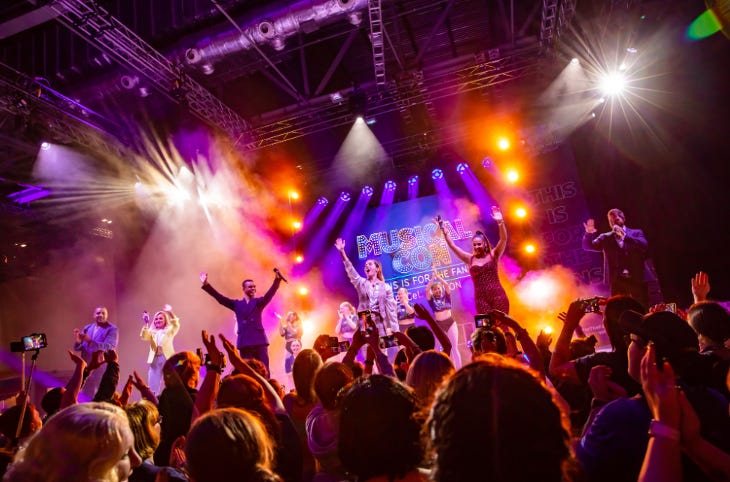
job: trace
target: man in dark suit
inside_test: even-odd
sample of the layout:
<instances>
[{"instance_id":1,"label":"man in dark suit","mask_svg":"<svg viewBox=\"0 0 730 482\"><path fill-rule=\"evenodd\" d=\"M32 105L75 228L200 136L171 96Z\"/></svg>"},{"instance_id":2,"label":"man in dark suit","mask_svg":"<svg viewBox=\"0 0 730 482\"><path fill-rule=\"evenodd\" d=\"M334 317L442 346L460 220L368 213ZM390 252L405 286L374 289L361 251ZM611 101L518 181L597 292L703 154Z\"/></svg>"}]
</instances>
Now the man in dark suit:
<instances>
[{"instance_id":1,"label":"man in dark suit","mask_svg":"<svg viewBox=\"0 0 730 482\"><path fill-rule=\"evenodd\" d=\"M271 286L263 297L255 297L256 291L256 286L253 280L247 279L243 281L242 286L244 295L243 299L236 300L223 296L208 283L207 273L201 273L202 289L215 298L218 303L235 312L237 321L237 347L243 358L254 358L260 361L266 366L267 372L269 372L268 341L262 322L262 311L271 300L278 289L283 278L276 269L276 276Z\"/></svg>"},{"instance_id":2,"label":"man in dark suit","mask_svg":"<svg viewBox=\"0 0 730 482\"><path fill-rule=\"evenodd\" d=\"M604 257L604 282L610 286L612 296L622 294L629 295L647 307L649 302L648 283L657 279L650 265L646 263L648 259L648 244L642 230L638 229L631 229L625 226L625 214L620 210L615 208L608 211L608 219L611 231L600 234L596 231L594 219L590 219L584 224L585 232L582 242L583 250L602 252Z\"/></svg>"}]
</instances>

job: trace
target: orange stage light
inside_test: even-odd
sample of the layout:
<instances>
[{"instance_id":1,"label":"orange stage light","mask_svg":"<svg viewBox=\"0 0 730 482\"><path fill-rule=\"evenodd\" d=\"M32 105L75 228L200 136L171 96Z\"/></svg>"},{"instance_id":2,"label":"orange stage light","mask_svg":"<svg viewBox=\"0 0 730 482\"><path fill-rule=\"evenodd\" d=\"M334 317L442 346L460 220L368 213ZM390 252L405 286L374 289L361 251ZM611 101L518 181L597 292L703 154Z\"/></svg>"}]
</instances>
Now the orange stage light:
<instances>
[{"instance_id":1,"label":"orange stage light","mask_svg":"<svg viewBox=\"0 0 730 482\"><path fill-rule=\"evenodd\" d=\"M302 263L303 261L303 256L301 255L296 255L295 258L295 262L298 263Z\"/></svg>"},{"instance_id":2,"label":"orange stage light","mask_svg":"<svg viewBox=\"0 0 730 482\"><path fill-rule=\"evenodd\" d=\"M536 252L536 248L535 245L531 243L528 243L524 245L524 251L529 254L533 254Z\"/></svg>"},{"instance_id":3,"label":"orange stage light","mask_svg":"<svg viewBox=\"0 0 730 482\"><path fill-rule=\"evenodd\" d=\"M526 209L523 207L519 207L515 209L515 215L519 218L525 218L527 215L528 214Z\"/></svg>"},{"instance_id":4,"label":"orange stage light","mask_svg":"<svg viewBox=\"0 0 730 482\"><path fill-rule=\"evenodd\" d=\"M289 198L292 200L298 200L300 197L299 193L297 191L291 190L289 193Z\"/></svg>"},{"instance_id":5,"label":"orange stage light","mask_svg":"<svg viewBox=\"0 0 730 482\"><path fill-rule=\"evenodd\" d=\"M506 172L505 176L508 182L512 183L516 183L519 179L520 177L519 173L516 169L512 168Z\"/></svg>"},{"instance_id":6,"label":"orange stage light","mask_svg":"<svg viewBox=\"0 0 730 482\"><path fill-rule=\"evenodd\" d=\"M510 140L506 137L499 137L497 140L497 146L500 150L505 151L511 148L511 144Z\"/></svg>"},{"instance_id":7,"label":"orange stage light","mask_svg":"<svg viewBox=\"0 0 730 482\"><path fill-rule=\"evenodd\" d=\"M300 287L298 291L300 295L305 296L309 293L308 289L306 287L302 286L303 287Z\"/></svg>"},{"instance_id":8,"label":"orange stage light","mask_svg":"<svg viewBox=\"0 0 730 482\"><path fill-rule=\"evenodd\" d=\"M297 230L301 229L302 227L302 222L301 222L297 220L292 222L292 227Z\"/></svg>"}]
</instances>

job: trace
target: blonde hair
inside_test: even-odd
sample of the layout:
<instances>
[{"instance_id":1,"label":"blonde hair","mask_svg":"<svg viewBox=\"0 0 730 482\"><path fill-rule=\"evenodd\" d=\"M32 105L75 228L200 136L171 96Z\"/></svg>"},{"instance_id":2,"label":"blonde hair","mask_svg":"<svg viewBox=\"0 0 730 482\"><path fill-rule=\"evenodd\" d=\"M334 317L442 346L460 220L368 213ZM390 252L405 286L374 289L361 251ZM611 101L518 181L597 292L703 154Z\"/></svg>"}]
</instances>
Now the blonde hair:
<instances>
[{"instance_id":1,"label":"blonde hair","mask_svg":"<svg viewBox=\"0 0 730 482\"><path fill-rule=\"evenodd\" d=\"M127 417L121 408L107 403L92 402L73 405L55 414L16 456L13 464L9 466L4 481L41 482L91 481L100 482L118 482L118 475L115 466L134 443L134 438Z\"/></svg>"},{"instance_id":2,"label":"blonde hair","mask_svg":"<svg viewBox=\"0 0 730 482\"><path fill-rule=\"evenodd\" d=\"M130 427L134 436L134 443L135 449L142 459L145 460L152 457L160 442L160 434L154 427L159 421L160 415L157 407L149 401L145 400L141 400L124 408L130 424Z\"/></svg>"},{"instance_id":3,"label":"blonde hair","mask_svg":"<svg viewBox=\"0 0 730 482\"><path fill-rule=\"evenodd\" d=\"M448 378L455 370L452 362L446 354L433 350L428 350L417 355L410 365L406 378L406 384L412 388L418 400L420 406L425 409L429 408L437 390L444 379Z\"/></svg>"}]
</instances>

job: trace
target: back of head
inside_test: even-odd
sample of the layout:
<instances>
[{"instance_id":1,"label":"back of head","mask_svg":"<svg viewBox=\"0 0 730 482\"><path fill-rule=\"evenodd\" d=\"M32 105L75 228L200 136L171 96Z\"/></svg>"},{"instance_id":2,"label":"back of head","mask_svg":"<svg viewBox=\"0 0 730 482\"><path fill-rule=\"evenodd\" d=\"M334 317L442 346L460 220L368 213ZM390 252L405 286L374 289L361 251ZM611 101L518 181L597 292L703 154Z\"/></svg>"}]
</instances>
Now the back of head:
<instances>
[{"instance_id":1,"label":"back of head","mask_svg":"<svg viewBox=\"0 0 730 482\"><path fill-rule=\"evenodd\" d=\"M717 303L708 301L694 304L690 308L688 314L688 321L697 334L702 335L711 341L713 344L722 345L730 338L730 313L721 305Z\"/></svg>"},{"instance_id":2,"label":"back of head","mask_svg":"<svg viewBox=\"0 0 730 482\"><path fill-rule=\"evenodd\" d=\"M622 314L629 310L644 313L644 308L638 301L631 297L626 295L618 295L608 298L605 306L603 323L613 349L617 351L625 352L627 348L625 337L628 333L622 328L619 322Z\"/></svg>"},{"instance_id":3,"label":"back of head","mask_svg":"<svg viewBox=\"0 0 730 482\"><path fill-rule=\"evenodd\" d=\"M188 351L183 352L179 352L170 357L165 363L164 371L171 370L178 374L184 386L196 386L199 375L199 371L201 360L195 353ZM165 376L165 382L167 385L167 376Z\"/></svg>"},{"instance_id":4,"label":"back of head","mask_svg":"<svg viewBox=\"0 0 730 482\"><path fill-rule=\"evenodd\" d=\"M571 340L569 348L570 354L570 360L572 360L595 353L595 347L597 343L597 339L595 335L591 335L583 338L575 338Z\"/></svg>"},{"instance_id":5,"label":"back of head","mask_svg":"<svg viewBox=\"0 0 730 482\"><path fill-rule=\"evenodd\" d=\"M420 436L421 424L417 418L418 406L416 398L410 389L393 378L380 375L373 375L357 380L343 390L340 395L339 457L348 471L356 475L360 481L379 476L386 476L392 479L402 477L416 468L423 458L424 452Z\"/></svg>"},{"instance_id":6,"label":"back of head","mask_svg":"<svg viewBox=\"0 0 730 482\"><path fill-rule=\"evenodd\" d=\"M568 422L545 385L531 372L518 363L495 354L488 354L459 370L440 389L433 404L428 426L435 463L432 475L435 481L471 480L476 473L483 480L502 482L524 480L547 482L559 482L564 480L565 468L570 456Z\"/></svg>"},{"instance_id":7,"label":"back of head","mask_svg":"<svg viewBox=\"0 0 730 482\"><path fill-rule=\"evenodd\" d=\"M31 439L26 448L20 451L16 457L16 462L9 468L4 480L13 482L18 481L37 481L56 482L76 480L112 480L116 472L115 466L133 443L133 438L126 415L122 409L110 404L93 402L73 405L59 412L49 419L45 426Z\"/></svg>"},{"instance_id":8,"label":"back of head","mask_svg":"<svg viewBox=\"0 0 730 482\"><path fill-rule=\"evenodd\" d=\"M493 326L490 327L479 327L471 334L472 352L473 356L478 356L487 353L507 354L507 345L504 333L499 327Z\"/></svg>"},{"instance_id":9,"label":"back of head","mask_svg":"<svg viewBox=\"0 0 730 482\"><path fill-rule=\"evenodd\" d=\"M435 347L435 339L433 334L430 329L424 326L414 326L407 327L406 331L406 335L416 343L422 351L433 350Z\"/></svg>"},{"instance_id":10,"label":"back of head","mask_svg":"<svg viewBox=\"0 0 730 482\"><path fill-rule=\"evenodd\" d=\"M5 410L0 416L0 433L11 440L15 439L18 424L20 420L22 408L19 404ZM26 406L19 438L22 440L35 432L41 428L38 421L39 417L33 404L29 403Z\"/></svg>"},{"instance_id":11,"label":"back of head","mask_svg":"<svg viewBox=\"0 0 730 482\"><path fill-rule=\"evenodd\" d=\"M224 408L232 407L246 410L256 415L262 422L272 440L276 441L278 437L279 428L274 414L266 401L264 389L258 381L246 375L240 374L226 377L221 382L217 398L217 408Z\"/></svg>"},{"instance_id":12,"label":"back of head","mask_svg":"<svg viewBox=\"0 0 730 482\"><path fill-rule=\"evenodd\" d=\"M333 410L336 408L337 396L341 388L352 382L354 378L352 372L347 366L342 363L333 361L328 361L316 372L314 383L314 390L323 407L328 410Z\"/></svg>"},{"instance_id":13,"label":"back of head","mask_svg":"<svg viewBox=\"0 0 730 482\"><path fill-rule=\"evenodd\" d=\"M279 481L278 477L271 471L273 456L273 445L260 421L253 415L236 407L212 410L200 418L193 424L186 438L185 451L190 477L197 482L217 482L230 479L234 475L237 480L256 481Z\"/></svg>"},{"instance_id":14,"label":"back of head","mask_svg":"<svg viewBox=\"0 0 730 482\"><path fill-rule=\"evenodd\" d=\"M156 406L146 399L124 407L134 438L134 443L135 449L142 459L145 460L152 457L160 442L160 434L156 427L160 420L159 412Z\"/></svg>"},{"instance_id":15,"label":"back of head","mask_svg":"<svg viewBox=\"0 0 730 482\"><path fill-rule=\"evenodd\" d=\"M304 401L313 403L316 399L316 395L313 388L315 375L317 371L322 365L322 359L318 353L311 349L304 349L295 358L292 368L292 375L297 394Z\"/></svg>"},{"instance_id":16,"label":"back of head","mask_svg":"<svg viewBox=\"0 0 730 482\"><path fill-rule=\"evenodd\" d=\"M412 388L416 396L421 407L425 409L429 408L437 389L441 384L442 381L454 372L454 367L452 362L445 354L433 350L429 350L416 356L410 365L406 378L406 384Z\"/></svg>"},{"instance_id":17,"label":"back of head","mask_svg":"<svg viewBox=\"0 0 730 482\"><path fill-rule=\"evenodd\" d=\"M48 417L56 413L60 408L62 396L65 391L65 387L57 387L47 391L44 395L41 400L41 407L44 411Z\"/></svg>"}]
</instances>

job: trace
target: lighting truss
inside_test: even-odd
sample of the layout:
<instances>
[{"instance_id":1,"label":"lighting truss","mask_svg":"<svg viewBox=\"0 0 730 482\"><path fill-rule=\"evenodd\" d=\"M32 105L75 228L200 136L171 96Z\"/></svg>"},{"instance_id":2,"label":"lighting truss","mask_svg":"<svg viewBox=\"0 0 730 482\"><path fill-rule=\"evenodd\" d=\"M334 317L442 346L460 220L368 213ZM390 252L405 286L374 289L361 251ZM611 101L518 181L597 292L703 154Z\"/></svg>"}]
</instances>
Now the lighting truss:
<instances>
[{"instance_id":1,"label":"lighting truss","mask_svg":"<svg viewBox=\"0 0 730 482\"><path fill-rule=\"evenodd\" d=\"M374 92L368 95L368 115L376 117L383 114L400 110L406 107L425 103L479 89L484 89L524 77L537 71L537 57L540 51L536 45L524 48L502 58L483 62L455 70L446 70L425 75L424 79L427 89L412 90L404 96L402 92L398 93L395 84L390 83L391 88L383 92ZM300 108L295 115L254 128L246 136L256 140L245 146L253 151L347 124L352 123L352 114L346 104L323 103L317 106ZM369 86L360 86L365 90Z\"/></svg>"},{"instance_id":2,"label":"lighting truss","mask_svg":"<svg viewBox=\"0 0 730 482\"><path fill-rule=\"evenodd\" d=\"M93 0L55 0L50 5L59 16L58 20L68 28L102 51L111 56L121 64L130 68L144 76L161 92L175 102L186 104L192 113L202 120L221 129L237 141L251 128L246 121L178 67L123 24L106 10Z\"/></svg>"}]
</instances>

